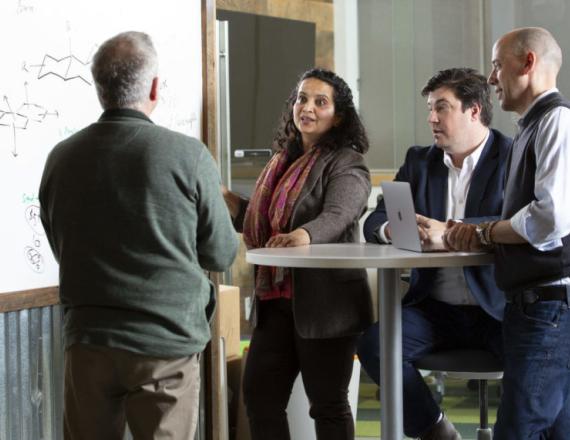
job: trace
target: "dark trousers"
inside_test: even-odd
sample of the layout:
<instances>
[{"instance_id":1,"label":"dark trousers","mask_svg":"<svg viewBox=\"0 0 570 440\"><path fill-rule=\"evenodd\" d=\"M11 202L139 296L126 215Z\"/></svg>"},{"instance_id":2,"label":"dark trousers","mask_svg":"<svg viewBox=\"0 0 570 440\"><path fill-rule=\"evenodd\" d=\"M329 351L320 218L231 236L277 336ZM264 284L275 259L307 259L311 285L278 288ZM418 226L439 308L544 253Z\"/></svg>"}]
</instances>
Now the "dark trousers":
<instances>
[{"instance_id":1,"label":"dark trousers","mask_svg":"<svg viewBox=\"0 0 570 440\"><path fill-rule=\"evenodd\" d=\"M348 389L353 367L357 336L328 339L302 339L296 331L290 300L278 299L260 301L258 323L253 333L245 367L243 391L251 432L252 440L290 440L286 409L295 379L300 372L310 404L310 415L315 421L316 434L319 440L350 440L354 438L354 424L348 400Z\"/></svg>"},{"instance_id":2,"label":"dark trousers","mask_svg":"<svg viewBox=\"0 0 570 440\"><path fill-rule=\"evenodd\" d=\"M404 420L404 432L409 437L418 437L425 433L437 420L441 412L422 376L414 365L415 361L434 351L457 348L476 348L487 349L502 359L502 343L501 324L477 306L455 306L427 298L419 303L402 308L403 394ZM377 322L365 332L358 344L358 354L363 367L372 379L378 384L380 380L380 353L379 326Z\"/></svg>"},{"instance_id":3,"label":"dark trousers","mask_svg":"<svg viewBox=\"0 0 570 440\"><path fill-rule=\"evenodd\" d=\"M504 320L505 364L503 383L503 393L493 437L497 440L543 439L556 440L566 440L570 438L570 313L565 301L540 301L532 304L517 302L507 304Z\"/></svg>"}]
</instances>

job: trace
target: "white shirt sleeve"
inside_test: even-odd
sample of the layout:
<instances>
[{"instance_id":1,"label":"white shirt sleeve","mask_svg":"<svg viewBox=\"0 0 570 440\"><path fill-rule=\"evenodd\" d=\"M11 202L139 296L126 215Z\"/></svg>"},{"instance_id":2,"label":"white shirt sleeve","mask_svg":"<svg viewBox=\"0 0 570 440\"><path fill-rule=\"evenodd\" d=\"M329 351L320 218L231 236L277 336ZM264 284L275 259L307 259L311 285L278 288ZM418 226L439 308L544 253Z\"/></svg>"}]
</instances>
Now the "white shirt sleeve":
<instances>
[{"instance_id":1,"label":"white shirt sleeve","mask_svg":"<svg viewBox=\"0 0 570 440\"><path fill-rule=\"evenodd\" d=\"M386 235L385 230L389 222L387 221L381 225L381 226L378 231L378 236L383 243L387 243L387 244L391 243L391 240L388 239Z\"/></svg>"},{"instance_id":2,"label":"white shirt sleeve","mask_svg":"<svg viewBox=\"0 0 570 440\"><path fill-rule=\"evenodd\" d=\"M561 238L570 233L570 109L563 107L557 107L548 113L539 124L535 144L536 166L534 191L536 199L517 212L510 220L514 230L538 250L545 251L558 247L562 245Z\"/></svg>"}]
</instances>

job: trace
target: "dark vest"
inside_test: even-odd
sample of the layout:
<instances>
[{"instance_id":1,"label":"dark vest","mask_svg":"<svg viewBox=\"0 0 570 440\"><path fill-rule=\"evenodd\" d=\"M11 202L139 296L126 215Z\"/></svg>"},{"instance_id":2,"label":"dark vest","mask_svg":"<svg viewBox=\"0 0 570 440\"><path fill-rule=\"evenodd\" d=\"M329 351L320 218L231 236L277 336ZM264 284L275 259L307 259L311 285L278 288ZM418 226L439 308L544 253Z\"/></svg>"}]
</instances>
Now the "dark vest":
<instances>
[{"instance_id":1,"label":"dark vest","mask_svg":"<svg viewBox=\"0 0 570 440\"><path fill-rule=\"evenodd\" d=\"M522 208L536 199L534 192L536 165L536 159L535 148L541 148L536 139L539 123L545 114L557 107L562 106L570 108L570 102L558 93L552 93L537 102L531 110L520 123L521 129L515 140L507 161L507 176L502 213L502 219L509 219ZM496 245L496 266L495 275L498 287L506 292L536 285L570 276L570 234L562 239L563 246L550 251L539 251L528 243L515 245Z\"/></svg>"}]
</instances>

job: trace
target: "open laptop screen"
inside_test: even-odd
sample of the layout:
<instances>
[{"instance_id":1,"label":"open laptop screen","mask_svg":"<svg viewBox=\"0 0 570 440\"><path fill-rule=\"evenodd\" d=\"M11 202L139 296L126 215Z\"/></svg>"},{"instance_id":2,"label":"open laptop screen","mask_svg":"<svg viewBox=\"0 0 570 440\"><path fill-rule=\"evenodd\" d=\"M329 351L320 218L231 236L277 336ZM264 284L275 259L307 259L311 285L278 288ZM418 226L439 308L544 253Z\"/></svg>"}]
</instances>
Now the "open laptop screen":
<instances>
[{"instance_id":1,"label":"open laptop screen","mask_svg":"<svg viewBox=\"0 0 570 440\"><path fill-rule=\"evenodd\" d=\"M440 248L434 248L429 245L422 245L417 226L415 209L410 186L408 182L395 182L382 182L381 185L390 228L390 232L392 243L397 248L419 252L427 252L444 251Z\"/></svg>"}]
</instances>

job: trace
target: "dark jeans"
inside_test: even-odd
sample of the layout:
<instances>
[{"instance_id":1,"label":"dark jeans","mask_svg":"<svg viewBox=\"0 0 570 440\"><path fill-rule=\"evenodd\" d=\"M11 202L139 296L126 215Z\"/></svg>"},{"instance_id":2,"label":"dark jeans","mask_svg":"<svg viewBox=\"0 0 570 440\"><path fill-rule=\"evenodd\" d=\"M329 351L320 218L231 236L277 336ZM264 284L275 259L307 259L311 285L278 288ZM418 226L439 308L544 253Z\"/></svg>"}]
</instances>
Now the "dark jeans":
<instances>
[{"instance_id":1,"label":"dark jeans","mask_svg":"<svg viewBox=\"0 0 570 440\"><path fill-rule=\"evenodd\" d=\"M348 400L348 388L352 372L357 337L353 336L333 339L304 339L299 336L295 328L290 300L279 299L260 302L258 324L253 333L245 367L243 391L251 432L252 440L290 440L286 409L294 382L300 371L304 386L311 405L310 415L315 421L316 434L319 440L352 440L354 436L354 424Z\"/></svg>"},{"instance_id":2,"label":"dark jeans","mask_svg":"<svg viewBox=\"0 0 570 440\"><path fill-rule=\"evenodd\" d=\"M548 439L555 440L566 440L570 438L570 343L570 317L567 304L562 301L544 301L531 304L508 303L506 308L503 327L505 348L505 366L503 382L503 394L494 431L494 440Z\"/></svg>"},{"instance_id":3,"label":"dark jeans","mask_svg":"<svg viewBox=\"0 0 570 440\"><path fill-rule=\"evenodd\" d=\"M502 358L501 324L477 306L455 306L428 298L419 303L409 306L404 306L402 310L403 395L404 419L404 432L409 437L419 437L435 423L441 412L422 376L413 363L430 352L456 348L476 348L487 349ZM358 344L358 355L363 367L372 379L379 385L380 369L379 323L376 323L365 332Z\"/></svg>"}]
</instances>

